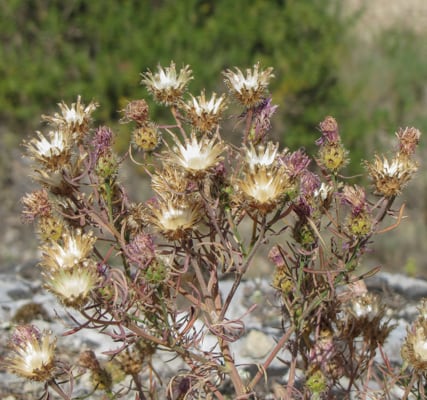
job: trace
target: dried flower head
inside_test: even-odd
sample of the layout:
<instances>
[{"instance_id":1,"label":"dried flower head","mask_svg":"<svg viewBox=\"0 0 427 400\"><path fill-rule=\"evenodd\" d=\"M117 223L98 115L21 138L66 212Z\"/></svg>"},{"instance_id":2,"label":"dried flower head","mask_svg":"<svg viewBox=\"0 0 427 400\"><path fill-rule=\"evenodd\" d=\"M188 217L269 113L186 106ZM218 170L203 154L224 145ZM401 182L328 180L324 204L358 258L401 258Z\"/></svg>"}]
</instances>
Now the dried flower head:
<instances>
[{"instance_id":1,"label":"dried flower head","mask_svg":"<svg viewBox=\"0 0 427 400\"><path fill-rule=\"evenodd\" d=\"M195 202L188 203L185 199L173 199L165 200L161 199L158 203L152 203L148 206L151 212L150 221L159 232L169 240L178 240L183 238L196 229L198 223L202 218L202 211L200 205Z\"/></svg>"},{"instance_id":2,"label":"dried flower head","mask_svg":"<svg viewBox=\"0 0 427 400\"><path fill-rule=\"evenodd\" d=\"M245 154L245 161L250 171L255 171L260 168L265 168L272 167L276 164L278 152L279 143L268 142L267 145L259 145L256 149L252 143L250 143L250 147L246 149Z\"/></svg>"},{"instance_id":3,"label":"dried flower head","mask_svg":"<svg viewBox=\"0 0 427 400\"><path fill-rule=\"evenodd\" d=\"M250 172L241 179L237 179L236 183L238 190L238 202L240 203L245 202L250 206L263 212L270 212L279 204L283 201L287 194L292 188L290 184L289 179L283 168L261 168L256 171Z\"/></svg>"},{"instance_id":4,"label":"dried flower head","mask_svg":"<svg viewBox=\"0 0 427 400\"><path fill-rule=\"evenodd\" d=\"M333 143L337 143L341 140L339 135L339 131L337 121L332 116L328 116L319 124L319 128L322 133L321 139L320 137L316 142L317 145L322 145L326 143L332 144Z\"/></svg>"},{"instance_id":5,"label":"dried flower head","mask_svg":"<svg viewBox=\"0 0 427 400\"><path fill-rule=\"evenodd\" d=\"M376 316L380 313L381 309L378 297L369 292L364 294L353 298L350 302L350 307L349 311L355 318L360 319L365 319L369 321L373 320Z\"/></svg>"},{"instance_id":6,"label":"dried flower head","mask_svg":"<svg viewBox=\"0 0 427 400\"><path fill-rule=\"evenodd\" d=\"M421 132L417 129L413 127L409 128L408 127L404 129L400 128L396 134L399 141L399 154L408 156L408 157L412 156L415 152L417 146L421 135Z\"/></svg>"},{"instance_id":7,"label":"dried flower head","mask_svg":"<svg viewBox=\"0 0 427 400\"><path fill-rule=\"evenodd\" d=\"M40 218L37 224L37 232L42 242L47 242L58 241L61 237L66 228L66 224L62 218L55 214L53 214L48 216Z\"/></svg>"},{"instance_id":8,"label":"dried flower head","mask_svg":"<svg viewBox=\"0 0 427 400\"><path fill-rule=\"evenodd\" d=\"M267 133L271 128L271 118L276 111L278 107L277 105L273 105L271 97L263 99L253 110L253 132L250 137L251 143L258 143L262 141L265 137Z\"/></svg>"},{"instance_id":9,"label":"dried flower head","mask_svg":"<svg viewBox=\"0 0 427 400\"><path fill-rule=\"evenodd\" d=\"M181 69L178 75L177 74L174 62L171 62L170 66L163 68L159 65L157 74L149 71L142 75L143 78L141 83L145 84L146 88L153 96L156 101L167 106L178 103L186 89L189 81L193 79L191 68L187 65Z\"/></svg>"},{"instance_id":10,"label":"dried flower head","mask_svg":"<svg viewBox=\"0 0 427 400\"><path fill-rule=\"evenodd\" d=\"M204 90L201 94L202 95L195 97L191 95L191 100L183 105L184 110L190 123L196 131L207 133L212 132L217 127L223 112L226 108L225 97L223 94L219 98L214 92L209 100L206 99Z\"/></svg>"},{"instance_id":11,"label":"dried flower head","mask_svg":"<svg viewBox=\"0 0 427 400\"><path fill-rule=\"evenodd\" d=\"M305 152L301 149L298 150L291 153L283 152L279 158L279 163L284 166L291 180L293 180L307 171L307 169L311 161Z\"/></svg>"},{"instance_id":12,"label":"dried flower head","mask_svg":"<svg viewBox=\"0 0 427 400\"><path fill-rule=\"evenodd\" d=\"M345 185L341 193L341 198L343 203L348 205L351 207L351 211L352 215L357 215L369 209L368 205L365 192L363 188L362 188L357 185L352 186L348 185Z\"/></svg>"},{"instance_id":13,"label":"dried flower head","mask_svg":"<svg viewBox=\"0 0 427 400\"><path fill-rule=\"evenodd\" d=\"M142 203L131 203L124 218L122 222L129 230L129 234L135 235L139 233L147 223L147 207Z\"/></svg>"},{"instance_id":14,"label":"dried flower head","mask_svg":"<svg viewBox=\"0 0 427 400\"><path fill-rule=\"evenodd\" d=\"M193 177L201 177L214 168L222 159L221 155L226 148L224 144L218 136L215 136L211 138L203 135L199 140L193 132L189 138L186 138L183 144L179 141L177 137L173 136L175 144L171 152L168 152L166 156L166 160L181 168Z\"/></svg>"},{"instance_id":15,"label":"dried flower head","mask_svg":"<svg viewBox=\"0 0 427 400\"><path fill-rule=\"evenodd\" d=\"M42 258L40 265L45 269L49 271L54 271L62 269L69 269L88 261L88 255L92 252L94 244L96 240L92 232L84 233L79 229L78 229L73 232L68 231L63 234L61 242L54 242L41 246Z\"/></svg>"},{"instance_id":16,"label":"dried flower head","mask_svg":"<svg viewBox=\"0 0 427 400\"><path fill-rule=\"evenodd\" d=\"M121 369L127 374L134 376L141 372L142 368L143 368L144 356L143 352L136 346L133 346L131 349L128 347L117 356L117 360L120 365Z\"/></svg>"},{"instance_id":17,"label":"dried flower head","mask_svg":"<svg viewBox=\"0 0 427 400\"><path fill-rule=\"evenodd\" d=\"M145 100L142 99L138 100L130 101L122 111L124 115L120 122L125 123L132 121L136 122L138 126L144 125L148 119L149 111L149 107Z\"/></svg>"},{"instance_id":18,"label":"dried flower head","mask_svg":"<svg viewBox=\"0 0 427 400\"><path fill-rule=\"evenodd\" d=\"M145 268L152 262L155 257L155 247L153 239L151 235L144 233L138 233L133 239L126 247L125 251L127 256L131 262L140 268Z\"/></svg>"},{"instance_id":19,"label":"dried flower head","mask_svg":"<svg viewBox=\"0 0 427 400\"><path fill-rule=\"evenodd\" d=\"M79 309L86 305L89 299L90 292L96 287L98 280L98 276L95 268L93 265L87 266L81 267L65 269L60 269L50 272L44 273L45 283L44 287L56 296L61 303L68 307Z\"/></svg>"},{"instance_id":20,"label":"dried flower head","mask_svg":"<svg viewBox=\"0 0 427 400\"><path fill-rule=\"evenodd\" d=\"M52 378L54 370L54 359L56 343L56 339L52 337L51 333L44 331L42 332L34 326L30 325L16 327L10 342L11 352L4 360L7 368L10 372L28 379L39 381L47 381Z\"/></svg>"},{"instance_id":21,"label":"dried flower head","mask_svg":"<svg viewBox=\"0 0 427 400\"><path fill-rule=\"evenodd\" d=\"M413 367L416 371L423 372L427 371L427 320L419 319L407 330L407 335L401 349L401 354L404 361Z\"/></svg>"},{"instance_id":22,"label":"dried flower head","mask_svg":"<svg viewBox=\"0 0 427 400\"><path fill-rule=\"evenodd\" d=\"M365 166L367 169L374 186L376 194L382 195L388 198L399 195L404 186L409 182L413 175L418 170L416 163L406 157L397 156L390 161L384 156L382 158L377 155L372 163L365 162Z\"/></svg>"},{"instance_id":23,"label":"dried flower head","mask_svg":"<svg viewBox=\"0 0 427 400\"><path fill-rule=\"evenodd\" d=\"M111 153L112 149L113 141L114 136L112 130L108 127L104 126L100 126L100 127L96 129L94 136L91 143L93 148L94 158L96 162L100 156Z\"/></svg>"},{"instance_id":24,"label":"dried flower head","mask_svg":"<svg viewBox=\"0 0 427 400\"><path fill-rule=\"evenodd\" d=\"M338 172L341 169L349 163L348 155L348 151L344 147L341 142L334 142L332 143L326 142L320 146L319 151L318 160L320 164L325 168L334 173Z\"/></svg>"},{"instance_id":25,"label":"dried flower head","mask_svg":"<svg viewBox=\"0 0 427 400\"><path fill-rule=\"evenodd\" d=\"M193 181L187 177L185 173L182 170L178 169L173 165L165 164L163 168L152 175L151 184L152 188L160 197L164 198L169 196L174 196L178 195L181 196L188 192Z\"/></svg>"},{"instance_id":26,"label":"dried flower head","mask_svg":"<svg viewBox=\"0 0 427 400\"><path fill-rule=\"evenodd\" d=\"M58 104L62 114L56 113L52 116L43 115L42 118L52 124L70 133L73 139L79 142L87 135L91 120L91 115L98 106L98 104L93 101L86 106L81 102L81 96L77 96L77 103L72 103L69 108L64 102Z\"/></svg>"},{"instance_id":27,"label":"dried flower head","mask_svg":"<svg viewBox=\"0 0 427 400\"><path fill-rule=\"evenodd\" d=\"M161 141L161 134L156 124L148 122L143 125L133 130L131 140L134 146L138 149L149 153L154 151L159 145Z\"/></svg>"},{"instance_id":28,"label":"dried flower head","mask_svg":"<svg viewBox=\"0 0 427 400\"><path fill-rule=\"evenodd\" d=\"M38 139L34 138L28 142L23 142L27 149L28 156L37 162L46 170L51 172L53 171L57 171L64 167L70 162L71 156L71 152L70 139L68 134L62 130L58 130L56 131L50 131L47 139L41 132L37 132Z\"/></svg>"},{"instance_id":29,"label":"dried flower head","mask_svg":"<svg viewBox=\"0 0 427 400\"><path fill-rule=\"evenodd\" d=\"M224 81L232 96L236 98L241 104L249 108L256 106L264 100L270 79L274 77L271 67L261 71L259 69L259 63L254 65L253 70L249 69L246 70L246 76L244 76L240 69L236 67L234 72L229 69L223 72L226 79Z\"/></svg>"},{"instance_id":30,"label":"dried flower head","mask_svg":"<svg viewBox=\"0 0 427 400\"><path fill-rule=\"evenodd\" d=\"M33 222L37 218L41 218L50 216L52 212L52 205L49 200L48 193L45 189L41 189L27 194L21 199L23 206L22 217L24 221L29 223Z\"/></svg>"}]
</instances>

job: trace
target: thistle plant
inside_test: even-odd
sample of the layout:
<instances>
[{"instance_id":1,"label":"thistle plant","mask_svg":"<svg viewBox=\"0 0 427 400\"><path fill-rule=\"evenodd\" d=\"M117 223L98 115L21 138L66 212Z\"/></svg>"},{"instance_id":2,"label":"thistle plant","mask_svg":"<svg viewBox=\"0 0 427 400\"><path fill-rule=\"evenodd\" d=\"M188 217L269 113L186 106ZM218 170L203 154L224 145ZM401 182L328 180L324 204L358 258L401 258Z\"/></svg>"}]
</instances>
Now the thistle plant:
<instances>
[{"instance_id":1,"label":"thistle plant","mask_svg":"<svg viewBox=\"0 0 427 400\"><path fill-rule=\"evenodd\" d=\"M26 153L33 163L33 178L42 187L23 198L23 220L34 223L41 243L40 267L46 289L56 296L61 305L80 313L73 331L93 329L114 339L118 346L107 354L120 369L123 385L118 384L93 351L84 351L74 366L65 368L49 334L39 332L36 327L18 326L11 340L11 355L6 359L11 372L46 384L46 397L51 389L65 399L73 399L72 388L84 369L91 376L94 390L104 391L108 398L166 399L249 399L262 398L262 384L269 374L269 368L275 358L280 359L287 377L274 385L275 397L292 399L370 398L372 380L378 381L375 390L388 398L391 380L396 383L400 372L390 366L382 348L391 328L380 299L369 293L363 280L378 270L363 270L363 257L372 245L374 237L398 226L403 216L404 205L395 208L394 203L416 171L415 150L421 133L413 127L397 131L397 146L392 156L376 155L373 161L364 161L370 184L365 188L344 173L350 157L336 120L328 115L319 125L318 153L311 157L300 149L282 148L270 139L271 120L276 109L268 92L269 81L274 77L272 68L262 69L258 63L244 74L238 69L224 71L227 94L186 94L193 73L188 65L177 71L173 61L168 67L144 73L142 82L156 101L169 108L175 123L166 125L151 120L146 100L133 100L124 108L121 122L128 124L132 139L127 154L117 155L114 148L115 135L107 126L95 127L92 116L98 106L94 101L85 106L79 96L71 106L60 103L60 113L43 117L50 130L25 143ZM245 321L230 314L230 304L240 301L237 290L254 266L254 257L265 250L275 271L269 279L281 314L281 329L274 338L275 345L263 362L243 373L231 346L245 336ZM143 202L133 202L119 178L119 171L127 157L142 167L150 178L153 197ZM402 354L421 374L425 372L427 361L419 343L427 338L424 318L410 332ZM182 360L183 369L166 378L153 359L162 351ZM236 102L242 109L235 117L242 132L228 129L224 114L230 102ZM205 346L207 335L215 337L215 347ZM386 368L376 365L381 354ZM241 145L235 145L235 135L241 135ZM224 280L233 281L225 291Z\"/></svg>"}]
</instances>

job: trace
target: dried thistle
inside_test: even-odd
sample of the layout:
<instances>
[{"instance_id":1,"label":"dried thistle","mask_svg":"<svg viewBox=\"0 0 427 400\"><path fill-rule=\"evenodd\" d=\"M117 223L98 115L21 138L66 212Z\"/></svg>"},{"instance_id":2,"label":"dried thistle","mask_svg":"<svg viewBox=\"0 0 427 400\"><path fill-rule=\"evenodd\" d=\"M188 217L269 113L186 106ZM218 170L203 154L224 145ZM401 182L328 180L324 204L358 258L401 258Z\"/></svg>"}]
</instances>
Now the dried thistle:
<instances>
[{"instance_id":1,"label":"dried thistle","mask_svg":"<svg viewBox=\"0 0 427 400\"><path fill-rule=\"evenodd\" d=\"M272 72L273 68L269 68L260 71L259 63L254 65L253 69L247 69L245 77L240 69L236 67L234 72L229 69L223 72L225 79L224 81L229 90L231 95L237 99L237 101L246 107L250 108L259 105L264 99L269 82L274 76Z\"/></svg>"},{"instance_id":2,"label":"dried thistle","mask_svg":"<svg viewBox=\"0 0 427 400\"><path fill-rule=\"evenodd\" d=\"M58 104L58 105L62 114L56 113L52 116L43 115L42 118L49 123L70 134L72 139L79 143L86 137L91 121L91 116L98 106L98 104L92 101L86 106L81 101L81 96L78 96L76 103L72 103L70 107L63 102Z\"/></svg>"},{"instance_id":3,"label":"dried thistle","mask_svg":"<svg viewBox=\"0 0 427 400\"><path fill-rule=\"evenodd\" d=\"M157 73L153 73L149 70L145 74L141 74L143 78L141 82L145 85L147 89L153 96L155 100L161 104L168 106L177 104L180 100L187 87L189 81L193 79L191 70L188 65L182 68L177 75L174 61L169 65L171 66L163 68L159 64Z\"/></svg>"},{"instance_id":4,"label":"dried thistle","mask_svg":"<svg viewBox=\"0 0 427 400\"><path fill-rule=\"evenodd\" d=\"M225 95L218 96L214 92L209 100L206 99L204 90L201 94L202 95L195 97L191 95L191 100L183 104L182 106L185 112L189 122L196 131L203 133L210 133L217 127L221 119L222 114L226 108Z\"/></svg>"},{"instance_id":5,"label":"dried thistle","mask_svg":"<svg viewBox=\"0 0 427 400\"><path fill-rule=\"evenodd\" d=\"M72 231L68 231L64 233L61 239L61 242L52 242L41 247L42 255L41 266L48 271L55 271L63 269L71 269L78 265L89 261L89 256L97 239L92 232L84 233L79 229Z\"/></svg>"},{"instance_id":6,"label":"dried thistle","mask_svg":"<svg viewBox=\"0 0 427 400\"><path fill-rule=\"evenodd\" d=\"M11 372L25 378L37 381L48 381L53 377L55 364L55 356L56 338L52 337L51 333L45 331L41 332L39 329L32 325L25 325L16 327L10 341L11 352L6 357L4 361L7 369Z\"/></svg>"},{"instance_id":7,"label":"dried thistle","mask_svg":"<svg viewBox=\"0 0 427 400\"><path fill-rule=\"evenodd\" d=\"M413 175L418 169L417 164L413 161L405 157L397 156L390 161L384 156L382 158L376 155L373 163L365 162L365 166L369 174L374 186L376 194L382 195L388 198L394 197L400 194L402 190L411 179Z\"/></svg>"}]
</instances>

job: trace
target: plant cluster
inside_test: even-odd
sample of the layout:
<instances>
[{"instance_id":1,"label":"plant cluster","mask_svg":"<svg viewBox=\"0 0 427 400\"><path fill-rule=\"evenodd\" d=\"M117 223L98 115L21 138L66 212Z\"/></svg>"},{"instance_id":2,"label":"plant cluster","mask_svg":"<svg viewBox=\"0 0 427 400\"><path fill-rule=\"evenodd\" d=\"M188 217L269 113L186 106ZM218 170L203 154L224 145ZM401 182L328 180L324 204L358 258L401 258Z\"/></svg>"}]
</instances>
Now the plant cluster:
<instances>
[{"instance_id":1,"label":"plant cluster","mask_svg":"<svg viewBox=\"0 0 427 400\"><path fill-rule=\"evenodd\" d=\"M33 177L42 187L23 198L23 219L35 223L41 244L40 266L46 289L54 294L63 306L78 312L73 330L94 329L114 339L118 346L108 354L121 371L121 384L92 350L83 351L74 365L67 365L55 351L56 337L31 325L18 326L10 339L11 351L5 362L10 371L29 379L46 383L45 399L52 390L65 399L73 398L73 385L84 372L91 375L94 390L104 391L108 398L158 399L225 398L245 399L260 398L259 383L268 375L271 362L278 356L288 373L276 388L276 398L309 399L349 398L354 392L365 398L380 393L387 398L392 386L404 380L404 372L393 368L381 348L391 330L381 299L368 292L363 280L378 271L360 272L363 256L371 246L373 237L398 226L403 216L403 205L396 211L392 205L418 168L414 155L421 133L415 128L398 129L397 144L392 156L380 155L363 163L373 188L373 195L343 174L349 157L336 120L328 115L319 125L318 153L312 159L301 149L282 149L268 138L275 109L267 89L273 76L273 68L228 69L222 73L229 95L186 94L193 73L188 65L178 70L173 63L142 74L142 82L156 101L169 109L176 123L165 126L152 122L146 100L130 101L123 111L122 123L131 124L132 142L126 155L115 154L113 130L105 126L93 128L92 115L98 106L94 101L85 106L80 97L70 106L60 102L58 114L43 116L50 129L25 143L27 155L34 162ZM237 290L253 266L254 256L266 248L275 271L270 280L282 315L282 329L272 350L253 375L243 374L230 346L245 335L245 320L229 317L230 304L237 301ZM119 169L126 158L142 166L149 176L154 196L145 202L132 202L119 179ZM409 333L402 355L417 373L406 394L423 381L427 358L423 345L427 331L424 314ZM156 352L167 352L182 360L184 367L166 382L153 362ZM220 126L230 101L241 106L234 132L224 132ZM242 132L241 145L235 146L224 138ZM216 345L209 349L203 344L207 335L215 337ZM233 280L229 291L223 289L223 279ZM375 360L380 355L384 362L380 366Z\"/></svg>"}]
</instances>

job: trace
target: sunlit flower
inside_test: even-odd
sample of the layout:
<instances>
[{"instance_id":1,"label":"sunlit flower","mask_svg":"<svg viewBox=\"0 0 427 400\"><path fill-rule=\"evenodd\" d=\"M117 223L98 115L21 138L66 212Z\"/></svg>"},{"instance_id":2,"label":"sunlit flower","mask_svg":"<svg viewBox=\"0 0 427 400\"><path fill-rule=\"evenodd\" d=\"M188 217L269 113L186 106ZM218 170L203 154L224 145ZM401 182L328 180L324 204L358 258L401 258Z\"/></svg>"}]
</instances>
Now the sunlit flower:
<instances>
[{"instance_id":1,"label":"sunlit flower","mask_svg":"<svg viewBox=\"0 0 427 400\"><path fill-rule=\"evenodd\" d=\"M38 139L35 138L25 143L29 157L40 163L43 168L49 171L58 171L69 163L71 156L71 148L68 134L61 130L57 131L50 131L47 139L41 132L37 132Z\"/></svg>"},{"instance_id":2,"label":"sunlit flower","mask_svg":"<svg viewBox=\"0 0 427 400\"><path fill-rule=\"evenodd\" d=\"M86 136L91 122L91 115L98 106L98 104L94 102L89 103L86 107L81 101L81 96L77 96L77 103L72 103L70 107L63 102L58 104L58 105L62 114L56 113L52 116L43 115L42 118L50 123L55 125L71 133L73 139L79 142Z\"/></svg>"},{"instance_id":3,"label":"sunlit flower","mask_svg":"<svg viewBox=\"0 0 427 400\"><path fill-rule=\"evenodd\" d=\"M18 326L15 330L10 341L11 353L4 359L6 367L10 372L28 379L39 381L46 381L52 378L54 366L54 356L56 344L56 339L50 333L45 331L41 332L34 326L27 325L25 326Z\"/></svg>"},{"instance_id":4,"label":"sunlit flower","mask_svg":"<svg viewBox=\"0 0 427 400\"><path fill-rule=\"evenodd\" d=\"M92 232L84 233L78 228L76 231L63 234L61 242L52 242L41 247L42 253L42 259L40 263L42 267L53 272L60 269L68 269L89 260L86 259L92 251L96 238L94 237Z\"/></svg>"},{"instance_id":5,"label":"sunlit flower","mask_svg":"<svg viewBox=\"0 0 427 400\"><path fill-rule=\"evenodd\" d=\"M45 288L56 296L61 303L68 307L72 307L78 309L84 306L88 302L90 293L96 286L98 281L98 277L93 267L85 265L85 267L81 267L55 270L44 274L45 278Z\"/></svg>"},{"instance_id":6,"label":"sunlit flower","mask_svg":"<svg viewBox=\"0 0 427 400\"><path fill-rule=\"evenodd\" d=\"M142 75L143 78L141 83L145 84L146 88L154 97L156 101L167 106L176 104L185 91L188 83L192 78L192 71L188 65L184 67L180 70L178 76L177 74L174 62L171 62L170 66L163 68L159 65L157 74L149 71Z\"/></svg>"},{"instance_id":7,"label":"sunlit flower","mask_svg":"<svg viewBox=\"0 0 427 400\"><path fill-rule=\"evenodd\" d=\"M252 207L264 212L268 212L272 210L283 200L287 193L291 188L288 177L282 168L278 169L274 168L273 169L261 168L256 171L248 173L241 179L237 180L237 185L241 201L247 202Z\"/></svg>"},{"instance_id":8,"label":"sunlit flower","mask_svg":"<svg viewBox=\"0 0 427 400\"><path fill-rule=\"evenodd\" d=\"M176 146L173 147L171 154L169 152L167 157L168 157L171 163L177 165L193 176L202 176L209 170L216 166L216 164L222 160L221 153L225 150L225 146L221 140L216 136L209 138L206 135L198 139L194 133L192 133L190 138L186 138L183 144L174 136L173 136Z\"/></svg>"},{"instance_id":9,"label":"sunlit flower","mask_svg":"<svg viewBox=\"0 0 427 400\"><path fill-rule=\"evenodd\" d=\"M240 103L247 107L254 107L263 101L270 79L274 77L272 73L273 69L271 67L261 71L259 71L259 63L254 65L253 70L249 69L246 70L246 77L239 68L235 68L235 73L229 69L223 72L226 79L224 81L230 92Z\"/></svg>"},{"instance_id":10,"label":"sunlit flower","mask_svg":"<svg viewBox=\"0 0 427 400\"><path fill-rule=\"evenodd\" d=\"M156 204L150 204L151 216L150 221L159 232L168 239L173 240L182 239L197 228L197 223L202 219L202 210L198 203L189 203L183 200L170 199L166 201L160 201Z\"/></svg>"},{"instance_id":11,"label":"sunlit flower","mask_svg":"<svg viewBox=\"0 0 427 400\"><path fill-rule=\"evenodd\" d=\"M390 161L385 157L375 156L374 162L370 163L366 162L365 164L372 181L377 194L387 197L392 197L400 194L404 186L409 182L413 175L418 170L416 163L406 157L395 157Z\"/></svg>"},{"instance_id":12,"label":"sunlit flower","mask_svg":"<svg viewBox=\"0 0 427 400\"><path fill-rule=\"evenodd\" d=\"M209 100L206 99L204 90L200 96L195 97L191 95L191 100L188 102L183 104L183 107L191 124L197 131L204 132L212 132L218 125L222 114L226 107L224 94L217 98L216 92L215 94L214 92Z\"/></svg>"},{"instance_id":13,"label":"sunlit flower","mask_svg":"<svg viewBox=\"0 0 427 400\"><path fill-rule=\"evenodd\" d=\"M277 143L275 144L269 141L266 146L260 144L256 149L251 142L250 147L246 149L245 156L245 161L248 166L250 171L254 171L259 168L273 166L277 160L278 146L280 145Z\"/></svg>"}]
</instances>

